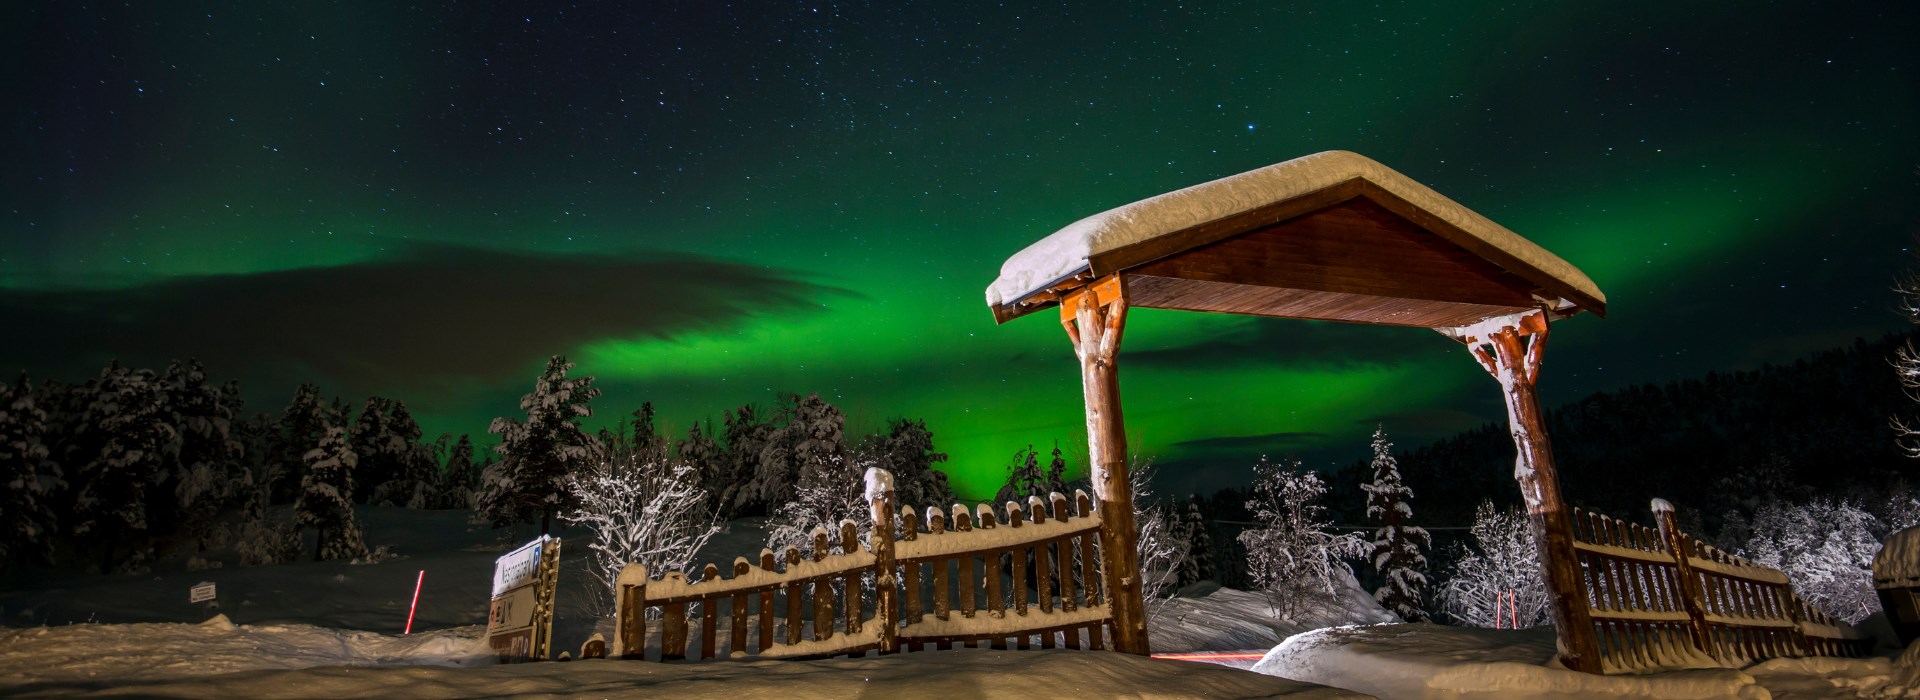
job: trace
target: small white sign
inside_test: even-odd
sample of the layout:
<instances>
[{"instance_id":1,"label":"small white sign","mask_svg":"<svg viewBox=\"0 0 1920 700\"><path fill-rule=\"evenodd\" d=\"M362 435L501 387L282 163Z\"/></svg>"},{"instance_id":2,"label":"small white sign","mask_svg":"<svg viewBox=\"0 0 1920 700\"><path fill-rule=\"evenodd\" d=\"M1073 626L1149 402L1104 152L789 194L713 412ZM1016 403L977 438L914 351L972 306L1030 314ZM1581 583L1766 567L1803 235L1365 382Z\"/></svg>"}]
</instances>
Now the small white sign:
<instances>
[{"instance_id":1,"label":"small white sign","mask_svg":"<svg viewBox=\"0 0 1920 700\"><path fill-rule=\"evenodd\" d=\"M190 588L190 603L199 603L214 600L216 596L216 584L212 582L202 582L195 585Z\"/></svg>"}]
</instances>

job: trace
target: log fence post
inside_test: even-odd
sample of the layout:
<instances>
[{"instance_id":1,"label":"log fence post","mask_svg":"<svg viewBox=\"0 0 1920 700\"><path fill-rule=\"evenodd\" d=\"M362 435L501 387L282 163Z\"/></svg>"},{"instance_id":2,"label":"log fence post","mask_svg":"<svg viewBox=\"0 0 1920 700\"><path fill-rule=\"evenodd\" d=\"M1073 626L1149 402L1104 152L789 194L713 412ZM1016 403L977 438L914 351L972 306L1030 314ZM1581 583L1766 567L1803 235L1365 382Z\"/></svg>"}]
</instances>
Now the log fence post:
<instances>
[{"instance_id":1,"label":"log fence post","mask_svg":"<svg viewBox=\"0 0 1920 700\"><path fill-rule=\"evenodd\" d=\"M1678 529L1673 504L1663 499L1653 499L1652 506L1661 534L1674 561L1682 605L1689 618L1689 631L1693 646L1704 654L1713 655L1710 627L1707 618L1707 602L1701 579L1691 564L1692 540Z\"/></svg>"},{"instance_id":2,"label":"log fence post","mask_svg":"<svg viewBox=\"0 0 1920 700\"><path fill-rule=\"evenodd\" d=\"M888 471L870 467L866 474L866 495L873 523L870 544L875 560L875 618L873 622L878 628L878 651L883 654L899 652L898 635L899 629L896 619L898 588L896 573L894 537L893 478ZM851 616L858 617L858 611L850 608Z\"/></svg>"},{"instance_id":3,"label":"log fence post","mask_svg":"<svg viewBox=\"0 0 1920 700\"><path fill-rule=\"evenodd\" d=\"M624 659L639 660L644 658L646 633L645 610L645 593L647 574L644 568L637 565L629 565L637 571L637 584L622 585L617 604L617 613L619 656Z\"/></svg>"}]
</instances>

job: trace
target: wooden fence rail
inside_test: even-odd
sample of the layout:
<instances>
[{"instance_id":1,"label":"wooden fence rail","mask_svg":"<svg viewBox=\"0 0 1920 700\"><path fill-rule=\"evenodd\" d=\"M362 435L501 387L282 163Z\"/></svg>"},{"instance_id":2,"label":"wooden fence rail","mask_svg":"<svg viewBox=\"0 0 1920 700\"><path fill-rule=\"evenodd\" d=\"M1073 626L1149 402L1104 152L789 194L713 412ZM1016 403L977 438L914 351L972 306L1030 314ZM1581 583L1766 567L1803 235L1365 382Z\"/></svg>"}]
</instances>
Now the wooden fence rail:
<instances>
[{"instance_id":1,"label":"wooden fence rail","mask_svg":"<svg viewBox=\"0 0 1920 700\"><path fill-rule=\"evenodd\" d=\"M1026 506L1010 501L1000 512L986 504L919 510L894 506L890 474L874 468L867 479L872 533L863 543L853 520L839 522L836 535L823 527L814 529L810 558L791 545L778 558L772 550L761 550L758 563L736 558L729 578L716 565L708 564L696 582L677 571L653 579L642 566L629 564L617 581L615 655L668 661L736 656L821 657L973 646L1104 649L1111 634L1112 615L1098 565L1101 519L1086 493L1030 498Z\"/></svg>"},{"instance_id":2,"label":"wooden fence rail","mask_svg":"<svg viewBox=\"0 0 1920 700\"><path fill-rule=\"evenodd\" d=\"M1871 640L1848 625L1816 609L1794 593L1787 576L1702 543L1677 529L1672 504L1656 498L1653 508L1659 528L1651 528L1576 509L1574 513L1574 547L1583 577L1587 603L1599 641L1604 671L1618 672L1701 665L1740 666L1768 658L1810 656L1863 656L1871 651Z\"/></svg>"}]
</instances>

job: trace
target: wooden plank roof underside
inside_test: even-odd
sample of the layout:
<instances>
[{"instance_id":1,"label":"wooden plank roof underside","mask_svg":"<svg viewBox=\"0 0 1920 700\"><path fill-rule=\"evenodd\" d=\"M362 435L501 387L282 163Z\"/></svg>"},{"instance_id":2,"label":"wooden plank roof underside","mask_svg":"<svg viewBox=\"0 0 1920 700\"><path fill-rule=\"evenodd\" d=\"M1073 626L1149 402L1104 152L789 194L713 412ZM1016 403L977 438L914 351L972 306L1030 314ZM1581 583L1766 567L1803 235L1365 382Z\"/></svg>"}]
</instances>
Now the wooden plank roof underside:
<instances>
[{"instance_id":1,"label":"wooden plank roof underside","mask_svg":"<svg viewBox=\"0 0 1920 700\"><path fill-rule=\"evenodd\" d=\"M986 296L998 322L1055 305L1059 295L1104 275L1122 273L1130 306L1422 327L1458 327L1494 317L1545 307L1563 315L1585 310L1605 314L1605 296L1583 273L1551 253L1396 172L1355 153L1326 152L1166 194L1083 219L1011 257Z\"/></svg>"}]
</instances>

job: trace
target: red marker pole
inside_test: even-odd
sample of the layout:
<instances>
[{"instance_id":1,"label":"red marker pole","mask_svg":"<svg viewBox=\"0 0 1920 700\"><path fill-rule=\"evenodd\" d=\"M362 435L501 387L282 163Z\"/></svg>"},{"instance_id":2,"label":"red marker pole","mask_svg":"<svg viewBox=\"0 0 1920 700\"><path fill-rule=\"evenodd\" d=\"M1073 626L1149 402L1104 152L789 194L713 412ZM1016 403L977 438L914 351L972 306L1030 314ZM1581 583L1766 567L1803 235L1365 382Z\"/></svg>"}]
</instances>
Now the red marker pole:
<instances>
[{"instance_id":1,"label":"red marker pole","mask_svg":"<svg viewBox=\"0 0 1920 700\"><path fill-rule=\"evenodd\" d=\"M420 570L416 583L416 588L410 605L408 618L403 636L410 633L418 601L419 595L424 579L424 570Z\"/></svg>"}]
</instances>

